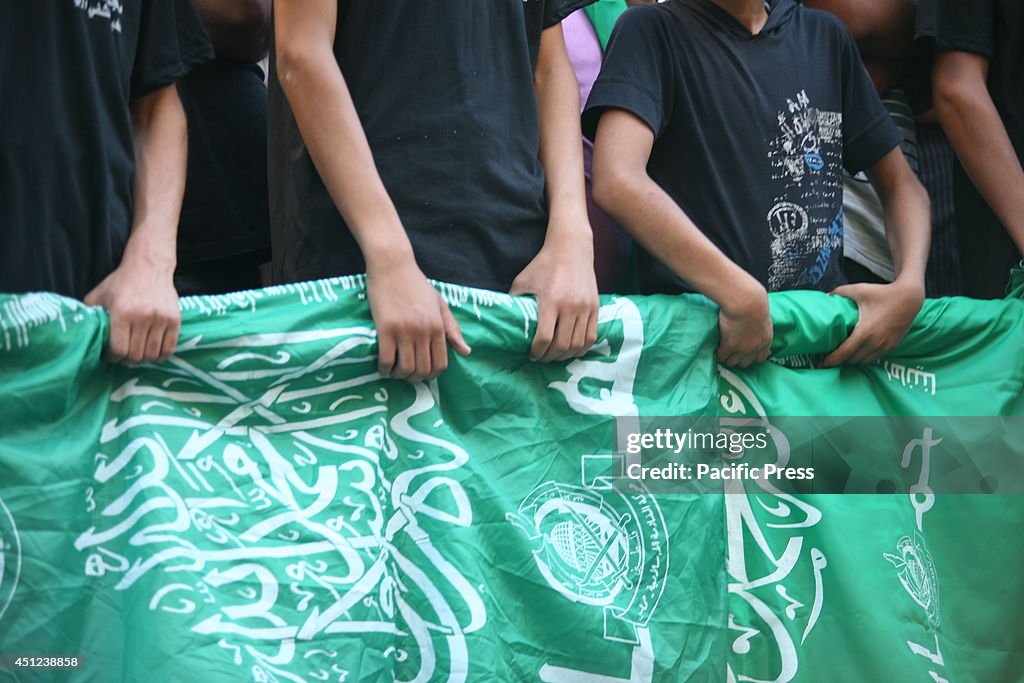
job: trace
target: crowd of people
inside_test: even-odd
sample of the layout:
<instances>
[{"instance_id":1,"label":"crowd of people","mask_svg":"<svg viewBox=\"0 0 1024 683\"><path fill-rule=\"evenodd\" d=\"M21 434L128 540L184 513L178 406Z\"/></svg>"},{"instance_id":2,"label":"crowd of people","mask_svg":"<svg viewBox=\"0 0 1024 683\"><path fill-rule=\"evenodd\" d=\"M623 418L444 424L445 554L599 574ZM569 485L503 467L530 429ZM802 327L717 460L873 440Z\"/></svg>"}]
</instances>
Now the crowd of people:
<instances>
[{"instance_id":1,"label":"crowd of people","mask_svg":"<svg viewBox=\"0 0 1024 683\"><path fill-rule=\"evenodd\" d=\"M828 365L875 362L901 342L927 296L1000 297L1024 246L1024 2L1002 0L389 0L108 0L0 4L0 292L52 291L107 308L111 317L110 356L135 363L172 354L180 326L178 295L227 293L267 285L365 272L383 374L414 381L435 377L447 367L449 351L471 353L451 312L429 279L537 297L538 323L530 357L553 362L585 354L595 341L600 292L655 294L703 293L719 305L720 362L743 367L766 360L772 339L768 292L813 289L854 299L861 314L852 335L823 361Z\"/></svg>"}]
</instances>

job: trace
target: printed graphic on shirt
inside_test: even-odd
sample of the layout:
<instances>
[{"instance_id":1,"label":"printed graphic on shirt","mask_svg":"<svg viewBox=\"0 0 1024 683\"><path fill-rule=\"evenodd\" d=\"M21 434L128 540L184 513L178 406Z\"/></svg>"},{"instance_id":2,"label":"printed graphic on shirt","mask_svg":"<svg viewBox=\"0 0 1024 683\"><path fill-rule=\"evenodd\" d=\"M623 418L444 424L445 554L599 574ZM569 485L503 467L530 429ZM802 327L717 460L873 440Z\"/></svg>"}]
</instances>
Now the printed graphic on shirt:
<instances>
[{"instance_id":1,"label":"printed graphic on shirt","mask_svg":"<svg viewBox=\"0 0 1024 683\"><path fill-rule=\"evenodd\" d=\"M825 276L831 263L842 253L842 113L821 110L812 106L806 91L802 91L793 99L787 99L786 108L778 113L779 136L771 141L769 154L772 164L772 180L781 186L767 217L772 236L771 250L772 260L769 270L769 289L773 291L817 286Z\"/></svg>"},{"instance_id":2,"label":"printed graphic on shirt","mask_svg":"<svg viewBox=\"0 0 1024 683\"><path fill-rule=\"evenodd\" d=\"M86 12L88 17L92 19L97 17L108 20L112 31L121 32L122 27L121 22L123 11L123 6L121 0L73 0L75 7Z\"/></svg>"}]
</instances>

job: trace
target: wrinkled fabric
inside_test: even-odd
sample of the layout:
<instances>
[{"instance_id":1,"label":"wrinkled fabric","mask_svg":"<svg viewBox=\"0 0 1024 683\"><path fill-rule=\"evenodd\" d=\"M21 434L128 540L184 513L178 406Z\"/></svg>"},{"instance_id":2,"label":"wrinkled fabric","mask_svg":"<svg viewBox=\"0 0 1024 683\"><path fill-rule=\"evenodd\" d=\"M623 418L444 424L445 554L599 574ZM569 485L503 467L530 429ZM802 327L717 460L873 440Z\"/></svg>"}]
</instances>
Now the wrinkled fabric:
<instances>
[{"instance_id":1,"label":"wrinkled fabric","mask_svg":"<svg viewBox=\"0 0 1024 683\"><path fill-rule=\"evenodd\" d=\"M716 311L703 297L603 297L598 344L585 357L559 365L527 360L537 312L533 300L439 284L473 349L433 383L412 385L376 374L375 339L361 276L219 296L182 299L183 329L175 356L159 364L125 368L102 362L108 322L103 311L48 294L0 297L0 653L83 654L86 665L61 680L147 681L718 681L1015 680L1024 667L1019 567L1024 555L1024 506L1012 496L937 496L923 517L911 496L787 495L752 486L715 493L653 494L642 482L612 484L616 458L616 422L655 416L728 418L815 415L1021 415L1023 302L928 301L906 341L882 365L828 370L768 363L744 372L716 367ZM853 302L816 293L772 294L776 358L812 359L843 340L857 320ZM935 390L900 382L892 362L930 372ZM53 672L18 672L16 681L52 681Z\"/></svg>"}]
</instances>

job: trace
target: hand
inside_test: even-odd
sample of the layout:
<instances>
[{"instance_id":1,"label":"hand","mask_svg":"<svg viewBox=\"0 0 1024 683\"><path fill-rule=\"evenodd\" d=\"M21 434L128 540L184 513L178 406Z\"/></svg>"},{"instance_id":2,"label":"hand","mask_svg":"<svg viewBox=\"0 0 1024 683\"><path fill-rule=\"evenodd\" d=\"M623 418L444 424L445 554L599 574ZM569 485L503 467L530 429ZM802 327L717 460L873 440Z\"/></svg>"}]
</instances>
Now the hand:
<instances>
[{"instance_id":1,"label":"hand","mask_svg":"<svg viewBox=\"0 0 1024 683\"><path fill-rule=\"evenodd\" d=\"M110 318L109 357L115 362L139 363L163 360L172 354L177 344L180 327L180 313L177 294L173 285L174 263L155 264L148 261L125 258L117 269L108 276L84 298L84 303L91 306L101 306L107 309Z\"/></svg>"},{"instance_id":2,"label":"hand","mask_svg":"<svg viewBox=\"0 0 1024 683\"><path fill-rule=\"evenodd\" d=\"M378 333L378 371L382 375L414 383L435 378L448 367L447 342L461 355L468 356L471 351L447 305L411 259L392 265L381 266L367 263L367 290L372 316Z\"/></svg>"},{"instance_id":3,"label":"hand","mask_svg":"<svg viewBox=\"0 0 1024 683\"><path fill-rule=\"evenodd\" d=\"M903 339L921 308L924 300L924 287L922 283L908 283L897 280L890 284L855 284L838 287L830 294L849 298L856 302L859 312L859 320L851 335L824 360L824 367L834 367L843 364L869 364L882 358L896 347Z\"/></svg>"},{"instance_id":4,"label":"hand","mask_svg":"<svg viewBox=\"0 0 1024 683\"><path fill-rule=\"evenodd\" d=\"M774 333L767 294L763 286L751 277L736 288L736 295L733 300L721 305L719 313L720 340L717 355L718 361L727 366L746 368L755 363L765 362L769 355Z\"/></svg>"},{"instance_id":5,"label":"hand","mask_svg":"<svg viewBox=\"0 0 1024 683\"><path fill-rule=\"evenodd\" d=\"M529 354L531 359L545 362L560 361L584 355L597 339L598 311L600 304L594 270L592 241L582 249L578 239L545 244L538 254L515 279L510 290L511 295L534 295L538 304L538 321L537 330ZM586 239L592 239L588 230Z\"/></svg>"}]
</instances>

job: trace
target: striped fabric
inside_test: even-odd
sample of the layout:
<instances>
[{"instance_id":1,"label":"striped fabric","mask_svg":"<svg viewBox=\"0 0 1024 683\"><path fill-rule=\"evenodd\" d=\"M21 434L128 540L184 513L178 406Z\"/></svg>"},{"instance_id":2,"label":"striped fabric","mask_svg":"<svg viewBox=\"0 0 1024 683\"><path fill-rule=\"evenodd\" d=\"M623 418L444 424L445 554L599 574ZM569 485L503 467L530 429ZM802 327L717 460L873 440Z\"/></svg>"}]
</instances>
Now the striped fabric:
<instances>
[{"instance_id":1,"label":"striped fabric","mask_svg":"<svg viewBox=\"0 0 1024 683\"><path fill-rule=\"evenodd\" d=\"M895 278L892 260L886 239L884 213L881 201L864 172L853 176L846 172L844 187L844 246L845 256L886 281L891 281ZM904 91L894 89L886 92L881 99L903 135L902 149L912 169L916 172L920 172L918 144L912 111Z\"/></svg>"}]
</instances>

